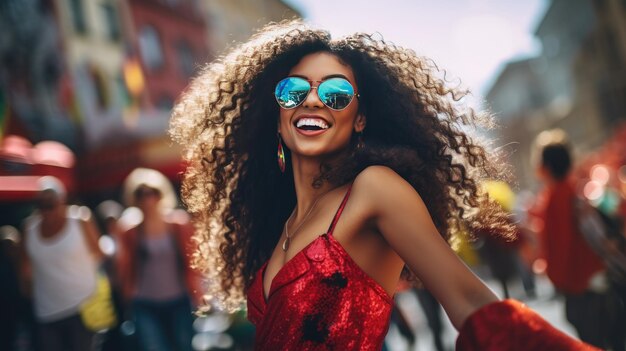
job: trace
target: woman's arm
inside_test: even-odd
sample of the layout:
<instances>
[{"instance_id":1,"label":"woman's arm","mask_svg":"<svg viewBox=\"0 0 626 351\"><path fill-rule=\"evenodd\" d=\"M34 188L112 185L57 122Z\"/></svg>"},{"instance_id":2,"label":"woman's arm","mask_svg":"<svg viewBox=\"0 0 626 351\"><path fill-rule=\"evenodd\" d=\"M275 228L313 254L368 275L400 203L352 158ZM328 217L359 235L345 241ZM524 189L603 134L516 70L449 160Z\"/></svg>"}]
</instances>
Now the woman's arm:
<instances>
[{"instance_id":1,"label":"woman's arm","mask_svg":"<svg viewBox=\"0 0 626 351\"><path fill-rule=\"evenodd\" d=\"M366 195L366 207L369 215L374 221L378 229L388 243L404 261L442 305L455 327L460 329L467 317L481 307L499 299L469 269L457 256L437 230L422 199L412 186L391 169L381 166L371 166L359 174L354 184L355 190L361 187Z\"/></svg>"}]
</instances>

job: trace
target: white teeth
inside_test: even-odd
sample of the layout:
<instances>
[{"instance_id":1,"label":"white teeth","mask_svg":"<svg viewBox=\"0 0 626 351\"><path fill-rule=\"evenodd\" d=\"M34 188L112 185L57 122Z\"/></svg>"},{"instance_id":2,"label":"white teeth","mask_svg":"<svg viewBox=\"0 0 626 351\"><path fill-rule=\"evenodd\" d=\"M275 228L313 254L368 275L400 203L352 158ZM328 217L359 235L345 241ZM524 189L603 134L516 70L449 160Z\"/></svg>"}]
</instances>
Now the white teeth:
<instances>
[{"instance_id":1,"label":"white teeth","mask_svg":"<svg viewBox=\"0 0 626 351\"><path fill-rule=\"evenodd\" d=\"M297 121L296 126L298 128L300 128L304 126L316 126L323 129L327 129L330 127L329 126L325 121L321 119L311 118L302 118Z\"/></svg>"}]
</instances>

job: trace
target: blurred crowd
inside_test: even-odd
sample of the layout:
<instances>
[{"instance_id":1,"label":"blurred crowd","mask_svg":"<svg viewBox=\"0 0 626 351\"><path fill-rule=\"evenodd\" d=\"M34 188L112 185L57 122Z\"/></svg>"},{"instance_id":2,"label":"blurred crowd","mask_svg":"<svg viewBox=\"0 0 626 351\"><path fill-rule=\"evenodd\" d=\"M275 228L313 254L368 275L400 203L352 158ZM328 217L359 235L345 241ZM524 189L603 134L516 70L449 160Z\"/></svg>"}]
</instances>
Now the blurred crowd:
<instances>
[{"instance_id":1,"label":"blurred crowd","mask_svg":"<svg viewBox=\"0 0 626 351\"><path fill-rule=\"evenodd\" d=\"M245 311L232 315L214 310L200 317L193 313L204 303L201 274L191 268L195 249L189 215L179 207L175 189L164 175L153 169L137 168L128 175L122 187L122 204L108 199L93 208L68 204L66 187L62 181L52 176L39 177L34 212L24 220L21 228L6 226L0 227L0 275L2 290L0 296L0 350L171 350L250 349L254 330L245 318ZM510 185L500 180L489 181L481 185L490 198L512 214L510 219L518 228L516 237L504 237L494 228L474 235L458 234L451 243L460 256L484 278L496 283L503 297L531 301L535 299L563 299L565 308L562 312L580 339L604 349L618 351L626 349L626 238L625 234L626 200L626 154L617 152L625 145L621 137L608 141L607 146L579 161L574 160L566 134L560 130L549 130L539 135L536 141L536 174L543 186L537 194L521 191L516 194ZM450 350L450 340L445 340L442 309L430 293L410 282L403 282L398 290L414 294L432 335L434 350ZM418 334L408 311L398 303L392 315L393 327L411 348L415 345ZM537 275L546 276L554 287L549 296L539 294L535 281ZM523 296L509 288L520 282L523 287Z\"/></svg>"},{"instance_id":2,"label":"blurred crowd","mask_svg":"<svg viewBox=\"0 0 626 351\"><path fill-rule=\"evenodd\" d=\"M536 176L542 188L534 194L529 191L514 192L508 183L498 180L484 182L483 189L490 198L511 214L510 219L518 228L515 237L504 237L496 227L476 234L471 238L465 233L458 234L452 243L461 258L485 279L489 280L502 298L514 298L529 302L538 300L561 301L564 309L561 313L580 339L602 349L618 351L626 349L626 194L626 139L622 128L602 148L580 160L575 160L566 133L559 129L543 131L535 140L534 163ZM432 349L439 351L452 349L450 341L442 341L443 333L442 309L426 290L404 283L401 289L415 293L433 339ZM418 336L409 322L411 315L396 306L391 321L412 350ZM548 277L552 290L539 292L536 277ZM520 286L522 291L512 292L511 286Z\"/></svg>"},{"instance_id":3,"label":"blurred crowd","mask_svg":"<svg viewBox=\"0 0 626 351\"><path fill-rule=\"evenodd\" d=\"M238 337L237 342L226 332L244 334L237 326L241 316L215 313L197 318L194 313L202 302L201 275L191 268L194 246L191 238L193 231L189 216L185 211L177 208L178 200L170 181L161 173L153 169L137 168L125 179L123 190L124 205L112 200L103 201L92 211L87 206L67 205L67 191L62 181L52 176L43 176L39 180L34 212L24 220L22 228L7 226L1 227L1 295L0 350L184 350L231 349L245 345L251 337Z\"/></svg>"},{"instance_id":4,"label":"blurred crowd","mask_svg":"<svg viewBox=\"0 0 626 351\"><path fill-rule=\"evenodd\" d=\"M102 1L0 0L0 57L0 196L0 259L0 350L250 350L254 331L243 310L235 315L213 310L202 316L194 314L204 301L201 274L191 269L195 248L190 217L182 208L171 183L185 167L165 132L173 103L202 63L212 60L230 42L244 39L263 23L303 15L284 1ZM538 56L507 63L486 98L505 126L498 136L503 143L520 143L510 161L524 190L512 181L492 180L482 184L484 192L507 211L518 230L516 237L503 237L496 228L479 233L459 233L450 242L459 255L504 298L562 302L562 314L580 339L604 349L626 350L626 142L624 70L626 47L625 1L576 1L552 0L535 33L543 47ZM437 351L452 349L441 307L429 292L412 283L402 282L397 290L415 298L417 310L409 310L398 303L392 315L392 329L413 350L422 334L411 315L421 313ZM535 136L534 155L527 155L527 147ZM570 131L572 143L562 130L546 130L557 126ZM547 278L552 289L547 293L540 286ZM387 349L400 349L390 336ZM532 172L541 187L533 189ZM161 169L136 168L140 165Z\"/></svg>"}]
</instances>

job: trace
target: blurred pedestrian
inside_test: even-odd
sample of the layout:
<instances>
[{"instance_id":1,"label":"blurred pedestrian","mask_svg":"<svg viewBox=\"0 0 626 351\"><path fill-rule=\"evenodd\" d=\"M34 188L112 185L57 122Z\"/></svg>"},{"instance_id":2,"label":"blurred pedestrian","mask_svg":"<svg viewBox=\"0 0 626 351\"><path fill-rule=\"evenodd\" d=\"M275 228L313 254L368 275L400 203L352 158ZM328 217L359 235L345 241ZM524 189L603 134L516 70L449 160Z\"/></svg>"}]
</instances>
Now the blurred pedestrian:
<instances>
[{"instance_id":1,"label":"blurred pedestrian","mask_svg":"<svg viewBox=\"0 0 626 351\"><path fill-rule=\"evenodd\" d=\"M139 208L144 216L141 222L121 235L118 260L118 272L124 297L128 303L141 349L152 351L167 350L190 351L193 331L192 305L197 303L201 292L197 275L190 267L191 236L192 232L188 222L181 220L180 212L174 211L177 202L171 185L165 176L155 170L143 168L137 168L127 177L124 184L124 194L127 204Z\"/></svg>"},{"instance_id":2,"label":"blurred pedestrian","mask_svg":"<svg viewBox=\"0 0 626 351\"><path fill-rule=\"evenodd\" d=\"M441 306L434 296L428 291L415 282L408 281L401 279L398 285L397 291L400 292L410 291L414 293L423 312L433 339L433 345L435 350L442 351L446 349L442 338L443 330L443 323L441 313ZM408 349L413 349L417 339L417 336L408 322L399 306L395 303L391 315L391 324L395 324L400 333L408 343ZM389 349L386 344L383 350Z\"/></svg>"},{"instance_id":3,"label":"blurred pedestrian","mask_svg":"<svg viewBox=\"0 0 626 351\"><path fill-rule=\"evenodd\" d=\"M119 203L113 200L107 200L100 203L96 208L96 212L101 220L105 230L103 235L107 235L114 239L118 239L124 230L123 230L118 222L125 208Z\"/></svg>"},{"instance_id":4,"label":"blurred pedestrian","mask_svg":"<svg viewBox=\"0 0 626 351\"><path fill-rule=\"evenodd\" d=\"M434 295L427 290L422 288L413 288L423 311L433 338L433 345L435 350L440 351L446 351L442 336L443 333L442 308L440 304L434 296Z\"/></svg>"},{"instance_id":5,"label":"blurred pedestrian","mask_svg":"<svg viewBox=\"0 0 626 351\"><path fill-rule=\"evenodd\" d=\"M607 299L606 294L608 286L605 275L605 267L600 257L595 254L577 227L576 194L573 180L569 177L572 164L571 156L564 132L556 130L542 133L537 140L539 151L538 177L544 184L544 190L540 197L543 203L539 204L543 227L541 233L547 266L547 275L557 290L564 295L567 320L574 326L581 340L601 348L606 347L607 333L609 329L608 320L602 312L606 310Z\"/></svg>"},{"instance_id":6,"label":"blurred pedestrian","mask_svg":"<svg viewBox=\"0 0 626 351\"><path fill-rule=\"evenodd\" d=\"M103 267L110 281L114 291L118 291L120 283L115 270L115 262L114 258L118 252L120 237L124 231L119 222L121 216L124 210L123 206L118 202L111 200L105 200L97 206L95 211L98 216L100 221L103 225L104 231L99 239L99 244L105 256Z\"/></svg>"},{"instance_id":7,"label":"blurred pedestrian","mask_svg":"<svg viewBox=\"0 0 626 351\"><path fill-rule=\"evenodd\" d=\"M315 349L374 350L381 349L392 311L392 297L403 270L407 276L413 272L438 299L455 326L460 329L459 350L587 348L558 331L533 312L515 301L500 301L456 256L445 240L464 223L473 231L481 226L504 225L504 213L491 206L478 191L479 174L499 173L486 148L465 134L462 124L479 120L476 113L457 104L464 94L446 85L432 62L377 37L360 33L334 40L327 31L312 29L298 20L268 26L246 43L233 48L224 58L211 64L193 82L174 110L172 132L185 147L189 163L184 186L185 201L200 220L201 256L210 274L211 296L228 307L239 307L247 294L248 317L256 326L256 350L311 350ZM492 208L483 223L475 220L476 209Z\"/></svg>"},{"instance_id":8,"label":"blurred pedestrian","mask_svg":"<svg viewBox=\"0 0 626 351\"><path fill-rule=\"evenodd\" d=\"M416 341L416 334L409 323L407 319L403 310L399 308L398 304L394 302L394 305L391 313L390 320L390 325L395 325L400 335L404 338L407 343L407 349L411 350L414 346ZM385 342L382 348L382 351L388 351L388 348Z\"/></svg>"},{"instance_id":9,"label":"blurred pedestrian","mask_svg":"<svg viewBox=\"0 0 626 351\"><path fill-rule=\"evenodd\" d=\"M120 236L123 232L119 223L119 219L124 209L120 203L112 200L105 200L97 206L95 211L104 227L104 231L102 235L99 239L99 244L104 254L104 258L102 267L107 276L111 286L111 295L112 301L115 311L117 321L122 321L124 317L124 307L121 292L120 282L116 271L115 256L118 250ZM124 343L123 334L120 328L120 322L107 331L102 347L102 351L121 351L124 347Z\"/></svg>"},{"instance_id":10,"label":"blurred pedestrian","mask_svg":"<svg viewBox=\"0 0 626 351\"><path fill-rule=\"evenodd\" d=\"M478 251L482 259L490 269L492 276L501 284L505 299L510 297L508 285L511 279L519 277L522 281L524 289L528 297L532 298L536 297L534 277L529 267L524 264L518 252L523 243L524 239L523 233L514 222L512 216L513 204L515 200L515 195L508 184L502 181L489 180L482 185L492 201L493 201L505 211L510 214L509 220L515 228L515 236L511 238L507 238L499 233L501 227L495 227L479 232L478 234L482 244Z\"/></svg>"},{"instance_id":11,"label":"blurred pedestrian","mask_svg":"<svg viewBox=\"0 0 626 351\"><path fill-rule=\"evenodd\" d=\"M80 312L81 304L89 298L96 290L98 263L102 256L98 243L99 233L87 208L74 206L70 207L66 205L66 191L64 185L56 177L46 176L39 179L39 193L37 197L37 211L25 220L22 259L22 279L24 290L30 293L32 281L32 293L35 315L38 322L38 339L44 351L68 350L83 351L93 349L94 332L88 330L81 318Z\"/></svg>"}]
</instances>

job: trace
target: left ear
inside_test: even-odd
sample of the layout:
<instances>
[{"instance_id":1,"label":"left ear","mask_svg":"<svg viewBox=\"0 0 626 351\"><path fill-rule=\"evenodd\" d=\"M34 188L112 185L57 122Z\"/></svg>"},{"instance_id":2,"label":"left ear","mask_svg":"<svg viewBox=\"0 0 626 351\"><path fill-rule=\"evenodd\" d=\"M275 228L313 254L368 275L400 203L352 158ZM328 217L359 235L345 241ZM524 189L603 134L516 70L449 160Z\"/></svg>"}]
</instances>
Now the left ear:
<instances>
[{"instance_id":1,"label":"left ear","mask_svg":"<svg viewBox=\"0 0 626 351\"><path fill-rule=\"evenodd\" d=\"M354 124L354 128L357 133L362 132L365 128L366 124L366 120L365 116L361 113L359 113L356 118Z\"/></svg>"}]
</instances>

